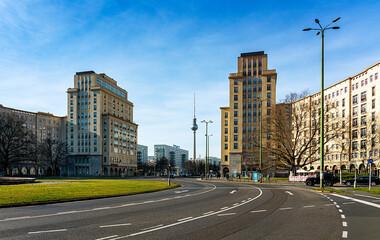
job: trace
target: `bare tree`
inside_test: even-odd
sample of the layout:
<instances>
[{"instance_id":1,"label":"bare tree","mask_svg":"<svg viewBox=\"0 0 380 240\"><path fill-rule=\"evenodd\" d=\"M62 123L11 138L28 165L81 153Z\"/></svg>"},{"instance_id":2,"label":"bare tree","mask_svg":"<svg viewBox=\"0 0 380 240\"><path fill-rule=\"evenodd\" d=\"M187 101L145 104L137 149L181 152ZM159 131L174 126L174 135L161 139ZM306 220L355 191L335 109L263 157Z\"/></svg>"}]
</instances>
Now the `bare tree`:
<instances>
[{"instance_id":1,"label":"bare tree","mask_svg":"<svg viewBox=\"0 0 380 240\"><path fill-rule=\"evenodd\" d=\"M41 154L46 165L51 167L52 171L52 175L56 175L57 173L57 169L61 166L63 166L67 164L67 144L64 142L60 142L56 141L49 137L44 140L43 141L41 147Z\"/></svg>"},{"instance_id":2,"label":"bare tree","mask_svg":"<svg viewBox=\"0 0 380 240\"><path fill-rule=\"evenodd\" d=\"M35 161L35 138L31 131L26 128L25 122L18 118L10 115L0 115L0 163L3 170L4 174L7 174L7 169L13 164L25 161Z\"/></svg>"},{"instance_id":3,"label":"bare tree","mask_svg":"<svg viewBox=\"0 0 380 240\"><path fill-rule=\"evenodd\" d=\"M311 98L305 98L295 103L293 102L308 93L304 91L300 94L293 93L287 96L286 103L277 105L272 115L270 127L265 128L268 135L275 146L266 146L266 151L282 164L290 169L296 168L299 169L319 160L320 144L320 114L319 101ZM338 128L333 120L335 116L336 107L333 103L325 102L325 110L324 146L342 134L341 128ZM328 152L328 147L325 152Z\"/></svg>"}]
</instances>

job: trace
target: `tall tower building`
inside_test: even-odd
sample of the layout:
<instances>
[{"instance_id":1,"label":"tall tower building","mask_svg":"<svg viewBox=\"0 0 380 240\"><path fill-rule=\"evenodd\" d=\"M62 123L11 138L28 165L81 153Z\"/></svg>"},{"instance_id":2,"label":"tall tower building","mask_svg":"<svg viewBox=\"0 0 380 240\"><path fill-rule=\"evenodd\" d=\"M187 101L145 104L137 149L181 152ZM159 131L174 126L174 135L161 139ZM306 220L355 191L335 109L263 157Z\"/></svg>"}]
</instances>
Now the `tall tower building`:
<instances>
[{"instance_id":1,"label":"tall tower building","mask_svg":"<svg viewBox=\"0 0 380 240\"><path fill-rule=\"evenodd\" d=\"M67 89L68 97L68 112L67 141L69 148L68 162L74 170L74 175L85 176L122 176L133 175L137 168L137 125L133 121L133 103L128 100L127 96L128 92L118 86L116 81L103 73L98 74L93 71L87 71L85 72L77 72L74 78L74 88Z\"/></svg>"},{"instance_id":2,"label":"tall tower building","mask_svg":"<svg viewBox=\"0 0 380 240\"><path fill-rule=\"evenodd\" d=\"M194 96L194 111L193 126L192 124L191 129L193 132L193 161L197 160L196 159L196 132L198 128L198 126L196 122L195 111L195 93Z\"/></svg>"},{"instance_id":3,"label":"tall tower building","mask_svg":"<svg viewBox=\"0 0 380 240\"><path fill-rule=\"evenodd\" d=\"M249 170L258 171L260 167L259 152L260 126L260 116L262 119L263 127L270 128L270 119L272 110L275 106L276 102L276 89L277 75L276 70L268 70L267 54L262 51L256 52L242 53L238 59L238 66L237 73L231 73L229 77L230 89L229 107L221 107L221 163L223 175L227 173L231 175L241 174L244 176ZM262 134L262 146L268 147L271 143L269 134ZM266 162L270 161L270 156L263 154L263 158Z\"/></svg>"}]
</instances>

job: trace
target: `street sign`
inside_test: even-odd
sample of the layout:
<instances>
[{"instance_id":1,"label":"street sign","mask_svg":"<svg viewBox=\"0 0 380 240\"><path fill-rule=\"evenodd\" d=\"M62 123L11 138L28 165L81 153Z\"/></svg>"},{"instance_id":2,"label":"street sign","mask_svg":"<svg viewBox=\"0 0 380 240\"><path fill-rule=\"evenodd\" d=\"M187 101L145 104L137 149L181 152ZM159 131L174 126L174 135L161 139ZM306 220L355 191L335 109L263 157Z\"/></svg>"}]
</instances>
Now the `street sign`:
<instances>
[{"instance_id":1,"label":"street sign","mask_svg":"<svg viewBox=\"0 0 380 240\"><path fill-rule=\"evenodd\" d=\"M373 159L369 159L368 162L368 163L372 164L373 163Z\"/></svg>"}]
</instances>

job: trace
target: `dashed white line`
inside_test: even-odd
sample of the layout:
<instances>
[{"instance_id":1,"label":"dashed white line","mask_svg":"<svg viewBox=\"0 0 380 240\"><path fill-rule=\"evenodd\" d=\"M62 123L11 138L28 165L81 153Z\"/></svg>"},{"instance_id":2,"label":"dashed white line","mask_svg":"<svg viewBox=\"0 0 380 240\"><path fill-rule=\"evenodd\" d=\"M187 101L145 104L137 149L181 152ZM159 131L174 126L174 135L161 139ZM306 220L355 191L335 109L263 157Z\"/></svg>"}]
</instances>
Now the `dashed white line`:
<instances>
[{"instance_id":1,"label":"dashed white line","mask_svg":"<svg viewBox=\"0 0 380 240\"><path fill-rule=\"evenodd\" d=\"M343 210L339 209L338 210L339 212L343 212Z\"/></svg>"},{"instance_id":2,"label":"dashed white line","mask_svg":"<svg viewBox=\"0 0 380 240\"><path fill-rule=\"evenodd\" d=\"M340 208L340 206L338 205L335 206L338 208Z\"/></svg>"},{"instance_id":3,"label":"dashed white line","mask_svg":"<svg viewBox=\"0 0 380 240\"><path fill-rule=\"evenodd\" d=\"M380 208L380 205L375 203L370 202L358 199L345 196L337 194L334 196L338 197L353 201L361 203L367 205L378 208Z\"/></svg>"},{"instance_id":4,"label":"dashed white line","mask_svg":"<svg viewBox=\"0 0 380 240\"><path fill-rule=\"evenodd\" d=\"M343 214L341 214L341 218L344 219L345 219L345 215Z\"/></svg>"},{"instance_id":5,"label":"dashed white line","mask_svg":"<svg viewBox=\"0 0 380 240\"><path fill-rule=\"evenodd\" d=\"M31 218L30 216L22 216L24 217L20 217L8 218L4 219L5 221L12 220L19 220Z\"/></svg>"},{"instance_id":6,"label":"dashed white line","mask_svg":"<svg viewBox=\"0 0 380 240\"><path fill-rule=\"evenodd\" d=\"M304 208L308 208L315 207L315 205L307 205L309 206L304 206Z\"/></svg>"},{"instance_id":7,"label":"dashed white line","mask_svg":"<svg viewBox=\"0 0 380 240\"><path fill-rule=\"evenodd\" d=\"M234 215L237 213L226 213L222 214L218 214L217 216L223 216Z\"/></svg>"},{"instance_id":8,"label":"dashed white line","mask_svg":"<svg viewBox=\"0 0 380 240\"><path fill-rule=\"evenodd\" d=\"M222 207L221 210L227 209L229 207Z\"/></svg>"},{"instance_id":9,"label":"dashed white line","mask_svg":"<svg viewBox=\"0 0 380 240\"><path fill-rule=\"evenodd\" d=\"M255 213L264 212L268 210L253 210L255 211L251 211L251 213Z\"/></svg>"},{"instance_id":10,"label":"dashed white line","mask_svg":"<svg viewBox=\"0 0 380 240\"><path fill-rule=\"evenodd\" d=\"M141 229L143 230L147 230L152 229L163 226L163 224L158 224L160 225L152 226L147 228Z\"/></svg>"},{"instance_id":11,"label":"dashed white line","mask_svg":"<svg viewBox=\"0 0 380 240\"><path fill-rule=\"evenodd\" d=\"M325 206L334 206L334 204L325 204Z\"/></svg>"},{"instance_id":12,"label":"dashed white line","mask_svg":"<svg viewBox=\"0 0 380 240\"><path fill-rule=\"evenodd\" d=\"M100 207L99 208L95 208L91 209L96 211L97 210L101 210L110 209L110 207Z\"/></svg>"},{"instance_id":13,"label":"dashed white line","mask_svg":"<svg viewBox=\"0 0 380 240\"><path fill-rule=\"evenodd\" d=\"M183 221L188 220L194 218L192 217L188 217L186 218L179 219L176 221Z\"/></svg>"},{"instance_id":14,"label":"dashed white line","mask_svg":"<svg viewBox=\"0 0 380 240\"><path fill-rule=\"evenodd\" d=\"M290 195L293 195L293 193L288 191L284 191Z\"/></svg>"},{"instance_id":15,"label":"dashed white line","mask_svg":"<svg viewBox=\"0 0 380 240\"><path fill-rule=\"evenodd\" d=\"M204 213L204 215L210 214L214 212L215 211L212 211Z\"/></svg>"},{"instance_id":16,"label":"dashed white line","mask_svg":"<svg viewBox=\"0 0 380 240\"><path fill-rule=\"evenodd\" d=\"M239 205L239 203L234 203L233 206Z\"/></svg>"},{"instance_id":17,"label":"dashed white line","mask_svg":"<svg viewBox=\"0 0 380 240\"><path fill-rule=\"evenodd\" d=\"M114 235L106 237L95 239L96 240L104 240L113 238L119 236L117 235Z\"/></svg>"},{"instance_id":18,"label":"dashed white line","mask_svg":"<svg viewBox=\"0 0 380 240\"><path fill-rule=\"evenodd\" d=\"M348 232L347 231L343 231L342 236L342 238L347 238L348 236Z\"/></svg>"},{"instance_id":19,"label":"dashed white line","mask_svg":"<svg viewBox=\"0 0 380 240\"><path fill-rule=\"evenodd\" d=\"M342 222L343 227L347 227L347 222L342 221L344 222Z\"/></svg>"},{"instance_id":20,"label":"dashed white line","mask_svg":"<svg viewBox=\"0 0 380 240\"><path fill-rule=\"evenodd\" d=\"M54 230L50 230L42 231L28 232L28 234L32 234L47 233L60 232L67 231L67 229L58 229Z\"/></svg>"},{"instance_id":21,"label":"dashed white line","mask_svg":"<svg viewBox=\"0 0 380 240\"><path fill-rule=\"evenodd\" d=\"M288 207L284 208L279 208L279 210L289 210L293 208L291 207Z\"/></svg>"},{"instance_id":22,"label":"dashed white line","mask_svg":"<svg viewBox=\"0 0 380 240\"><path fill-rule=\"evenodd\" d=\"M346 203L342 203L345 204L355 204L355 202L344 202Z\"/></svg>"},{"instance_id":23,"label":"dashed white line","mask_svg":"<svg viewBox=\"0 0 380 240\"><path fill-rule=\"evenodd\" d=\"M116 227L123 226L128 226L132 224L130 223L125 223L123 224L119 224L109 225L105 225L99 227L101 228Z\"/></svg>"},{"instance_id":24,"label":"dashed white line","mask_svg":"<svg viewBox=\"0 0 380 240\"><path fill-rule=\"evenodd\" d=\"M336 205L338 203L334 202L332 203Z\"/></svg>"},{"instance_id":25,"label":"dashed white line","mask_svg":"<svg viewBox=\"0 0 380 240\"><path fill-rule=\"evenodd\" d=\"M234 190L229 193L232 194L238 191Z\"/></svg>"}]
</instances>

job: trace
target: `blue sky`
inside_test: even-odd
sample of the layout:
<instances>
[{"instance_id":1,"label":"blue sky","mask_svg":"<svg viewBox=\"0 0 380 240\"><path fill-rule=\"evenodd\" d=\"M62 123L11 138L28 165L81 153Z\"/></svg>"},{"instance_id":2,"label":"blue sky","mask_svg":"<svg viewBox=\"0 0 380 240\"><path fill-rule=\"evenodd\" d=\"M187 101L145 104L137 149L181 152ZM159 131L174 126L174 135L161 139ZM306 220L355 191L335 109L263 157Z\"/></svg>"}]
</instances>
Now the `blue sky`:
<instances>
[{"instance_id":1,"label":"blue sky","mask_svg":"<svg viewBox=\"0 0 380 240\"><path fill-rule=\"evenodd\" d=\"M277 99L282 99L288 92L308 89L311 93L318 92L320 85L320 39L312 32L301 32L304 27L315 27L314 18L319 18L323 26L337 17L342 17L337 24L342 29L326 32L325 42L326 72L325 77L327 86L351 76L380 61L380 27L380 1L205 1L95 1L54 1L34 0L26 1L0 0L0 105L32 111L43 111L66 116L66 89L73 86L73 77L77 71L93 70L98 73L105 73L118 81L118 85L127 90L130 100L135 104L134 119L139 126L138 143L149 146L149 155L153 155L153 144L176 144L192 153L192 133L190 129L193 115L193 93L197 94L198 142L198 154L205 155L205 126L200 123L202 119L215 121L210 126L210 155L220 157L220 106L228 106L228 76L237 70L237 58L241 52L259 51L264 50L268 55L270 68L278 72Z\"/></svg>"}]
</instances>

